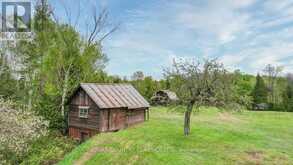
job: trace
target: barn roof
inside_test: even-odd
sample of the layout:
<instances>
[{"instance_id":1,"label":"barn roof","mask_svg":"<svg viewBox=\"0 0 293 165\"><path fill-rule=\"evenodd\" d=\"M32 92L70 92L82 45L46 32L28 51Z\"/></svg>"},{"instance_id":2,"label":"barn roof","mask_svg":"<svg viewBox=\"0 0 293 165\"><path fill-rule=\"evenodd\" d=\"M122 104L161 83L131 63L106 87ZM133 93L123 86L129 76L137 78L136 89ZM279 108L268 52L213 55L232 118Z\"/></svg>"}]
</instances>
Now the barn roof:
<instances>
[{"instance_id":1,"label":"barn roof","mask_svg":"<svg viewBox=\"0 0 293 165\"><path fill-rule=\"evenodd\" d=\"M162 91L160 92L166 93L170 100L175 100L173 101L179 100L179 99L176 94L175 92L168 90L162 90L158 91L158 92Z\"/></svg>"},{"instance_id":2,"label":"barn roof","mask_svg":"<svg viewBox=\"0 0 293 165\"><path fill-rule=\"evenodd\" d=\"M133 86L129 84L105 84L85 83L81 83L80 86L90 97L97 105L100 109L107 108L117 108L126 107L130 109L140 108L145 107L149 107L149 103L145 100Z\"/></svg>"}]
</instances>

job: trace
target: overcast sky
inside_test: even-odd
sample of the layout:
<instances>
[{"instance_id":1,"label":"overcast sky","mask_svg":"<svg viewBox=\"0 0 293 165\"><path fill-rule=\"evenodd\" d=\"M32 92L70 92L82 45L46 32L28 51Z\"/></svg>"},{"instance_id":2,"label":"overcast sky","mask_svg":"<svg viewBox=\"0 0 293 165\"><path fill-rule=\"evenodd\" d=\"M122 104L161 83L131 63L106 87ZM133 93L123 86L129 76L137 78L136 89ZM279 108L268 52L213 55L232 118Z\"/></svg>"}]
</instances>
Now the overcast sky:
<instances>
[{"instance_id":1,"label":"overcast sky","mask_svg":"<svg viewBox=\"0 0 293 165\"><path fill-rule=\"evenodd\" d=\"M168 0L100 0L92 3L96 3L109 9L111 22L121 23L120 29L104 42L104 50L110 60L106 69L109 73L124 76L129 76L135 71L140 70L156 78L162 78L162 68L170 65L173 58L219 58L225 65L231 69L240 69L245 72L253 74L261 71L265 64L281 65L285 67L285 72L293 71L293 0L273 0L269 1L259 0ZM82 3L84 13L89 14L90 3ZM73 7L77 5L68 0L69 4ZM58 5L54 9L62 11ZM59 12L60 18L65 13Z\"/></svg>"}]
</instances>

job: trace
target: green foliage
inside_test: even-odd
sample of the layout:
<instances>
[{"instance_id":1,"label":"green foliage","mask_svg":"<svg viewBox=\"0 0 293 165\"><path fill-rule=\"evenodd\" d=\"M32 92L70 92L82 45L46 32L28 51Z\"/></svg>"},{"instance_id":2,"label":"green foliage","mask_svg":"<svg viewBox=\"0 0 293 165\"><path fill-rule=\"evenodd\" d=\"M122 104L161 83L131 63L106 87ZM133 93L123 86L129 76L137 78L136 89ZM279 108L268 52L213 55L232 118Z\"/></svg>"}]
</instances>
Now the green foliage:
<instances>
[{"instance_id":1,"label":"green foliage","mask_svg":"<svg viewBox=\"0 0 293 165\"><path fill-rule=\"evenodd\" d=\"M258 74L256 78L256 83L254 88L252 92L253 100L253 102L254 104L267 103L268 91L265 85L263 78Z\"/></svg>"},{"instance_id":2,"label":"green foliage","mask_svg":"<svg viewBox=\"0 0 293 165\"><path fill-rule=\"evenodd\" d=\"M165 71L165 75L171 82L171 88L175 91L182 101L184 103L188 104L191 102L195 103L198 106L215 106L224 107L227 103L231 102L235 102L233 84L234 80L234 76L227 71L223 65L216 60L212 60L198 61L194 60L190 61L175 61L172 67Z\"/></svg>"},{"instance_id":3,"label":"green foliage","mask_svg":"<svg viewBox=\"0 0 293 165\"><path fill-rule=\"evenodd\" d=\"M284 108L288 111L293 112L293 84L292 77L288 77L290 76L288 74L287 82L287 86L283 93L283 102Z\"/></svg>"},{"instance_id":4,"label":"green foliage","mask_svg":"<svg viewBox=\"0 0 293 165\"><path fill-rule=\"evenodd\" d=\"M9 67L6 60L0 56L0 82L1 86L0 91L0 97L9 98L13 98L17 97L17 92L15 88L17 85L17 81L13 78L11 69Z\"/></svg>"},{"instance_id":5,"label":"green foliage","mask_svg":"<svg viewBox=\"0 0 293 165\"><path fill-rule=\"evenodd\" d=\"M144 78L145 79L139 80L131 81L132 84L140 93L141 94L148 100L153 96L154 92L158 90L158 85L157 81L153 80L152 77L148 76Z\"/></svg>"},{"instance_id":6,"label":"green foliage","mask_svg":"<svg viewBox=\"0 0 293 165\"><path fill-rule=\"evenodd\" d=\"M150 76L144 76L144 73L140 71L135 71L131 77L131 80L127 81L127 80L123 82L130 83L138 90L140 94L146 98L148 100L150 100L154 93L158 90L165 88L164 80L160 81L155 80Z\"/></svg>"},{"instance_id":7,"label":"green foliage","mask_svg":"<svg viewBox=\"0 0 293 165\"><path fill-rule=\"evenodd\" d=\"M42 119L42 117L38 116L34 113L24 108L24 106L20 106L9 100L4 100L0 97L0 123L1 121L0 130L0 164L17 164L23 155L23 154L27 152L27 149L30 143L35 140L42 136L46 135L47 133L48 122Z\"/></svg>"},{"instance_id":8,"label":"green foliage","mask_svg":"<svg viewBox=\"0 0 293 165\"><path fill-rule=\"evenodd\" d=\"M254 76L242 73L238 70L237 70L233 73L234 77L234 96L233 96L237 103L249 109L251 107L252 101L251 93L254 87L255 82L255 78Z\"/></svg>"},{"instance_id":9,"label":"green foliage","mask_svg":"<svg viewBox=\"0 0 293 165\"><path fill-rule=\"evenodd\" d=\"M64 118L61 114L59 110L60 110L60 99L59 99L56 97L51 96L47 95L43 95L45 96L40 96L39 101L38 101L36 106L35 109L39 115L43 116L46 120L50 121L50 123L49 128L52 129L57 130L55 129L61 130L61 129L66 127L66 121L65 123ZM36 109L39 108L41 109ZM43 108L40 108L41 107Z\"/></svg>"},{"instance_id":10,"label":"green foliage","mask_svg":"<svg viewBox=\"0 0 293 165\"><path fill-rule=\"evenodd\" d=\"M54 164L56 163L63 158L65 154L69 152L75 147L76 147L77 143L71 139L68 138L63 136L56 132L51 132L48 136L44 136L33 142L30 146L27 153L25 155L21 164Z\"/></svg>"}]
</instances>

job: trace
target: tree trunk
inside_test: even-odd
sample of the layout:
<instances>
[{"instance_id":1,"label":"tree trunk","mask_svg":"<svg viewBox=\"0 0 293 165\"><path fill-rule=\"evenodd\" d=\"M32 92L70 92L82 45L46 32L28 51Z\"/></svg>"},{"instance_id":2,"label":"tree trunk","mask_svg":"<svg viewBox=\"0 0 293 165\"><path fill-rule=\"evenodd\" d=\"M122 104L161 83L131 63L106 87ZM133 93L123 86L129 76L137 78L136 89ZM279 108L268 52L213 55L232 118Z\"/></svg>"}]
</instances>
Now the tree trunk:
<instances>
[{"instance_id":1,"label":"tree trunk","mask_svg":"<svg viewBox=\"0 0 293 165\"><path fill-rule=\"evenodd\" d=\"M28 95L28 110L32 110L32 98L33 92L32 87L30 90L29 88Z\"/></svg>"},{"instance_id":2,"label":"tree trunk","mask_svg":"<svg viewBox=\"0 0 293 165\"><path fill-rule=\"evenodd\" d=\"M185 113L184 126L184 134L185 136L189 135L190 131L190 119L194 103L194 101L190 101L187 106L187 109Z\"/></svg>"},{"instance_id":3,"label":"tree trunk","mask_svg":"<svg viewBox=\"0 0 293 165\"><path fill-rule=\"evenodd\" d=\"M33 93L34 95L33 86L33 82L35 79L35 72L33 72L33 74L32 72L30 76L29 74L29 82L28 89L29 87L28 94L28 110L32 110L33 105L32 101L33 103Z\"/></svg>"},{"instance_id":4,"label":"tree trunk","mask_svg":"<svg viewBox=\"0 0 293 165\"><path fill-rule=\"evenodd\" d=\"M65 116L65 103L68 89L69 73L69 69L65 74L63 89L62 93L61 108L61 115L64 116Z\"/></svg>"}]
</instances>

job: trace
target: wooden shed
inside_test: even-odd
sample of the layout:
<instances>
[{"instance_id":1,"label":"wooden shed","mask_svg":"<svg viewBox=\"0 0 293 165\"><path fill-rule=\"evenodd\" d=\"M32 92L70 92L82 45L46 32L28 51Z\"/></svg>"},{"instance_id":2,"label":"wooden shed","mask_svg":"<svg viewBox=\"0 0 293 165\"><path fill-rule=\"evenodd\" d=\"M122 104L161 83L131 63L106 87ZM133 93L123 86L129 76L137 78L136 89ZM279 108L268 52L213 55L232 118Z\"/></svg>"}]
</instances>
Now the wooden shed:
<instances>
[{"instance_id":1,"label":"wooden shed","mask_svg":"<svg viewBox=\"0 0 293 165\"><path fill-rule=\"evenodd\" d=\"M149 112L149 104L138 92L132 85L126 84L103 84L85 83L81 83L77 90L72 95L69 100L69 112L68 116L69 136L75 139L82 140L86 139L98 133L103 132L116 131L138 123L145 122L143 121L148 120Z\"/></svg>"},{"instance_id":2,"label":"wooden shed","mask_svg":"<svg viewBox=\"0 0 293 165\"><path fill-rule=\"evenodd\" d=\"M171 103L175 103L179 101L179 99L176 94L175 92L168 90L160 90L156 92L155 92L153 96L151 98L151 103L155 105L166 105Z\"/></svg>"}]
</instances>

